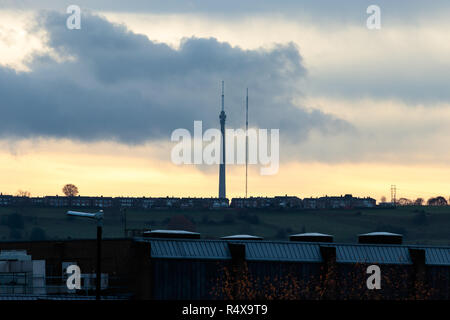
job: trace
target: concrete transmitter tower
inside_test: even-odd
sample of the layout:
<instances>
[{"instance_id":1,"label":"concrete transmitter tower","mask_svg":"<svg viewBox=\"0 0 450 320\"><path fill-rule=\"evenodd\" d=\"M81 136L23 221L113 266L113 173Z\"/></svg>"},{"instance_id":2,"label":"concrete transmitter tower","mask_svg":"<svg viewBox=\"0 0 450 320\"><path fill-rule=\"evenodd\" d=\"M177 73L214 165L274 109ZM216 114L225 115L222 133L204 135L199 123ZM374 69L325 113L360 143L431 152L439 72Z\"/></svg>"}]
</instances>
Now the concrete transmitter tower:
<instances>
[{"instance_id":1,"label":"concrete transmitter tower","mask_svg":"<svg viewBox=\"0 0 450 320\"><path fill-rule=\"evenodd\" d=\"M219 180L219 198L226 198L226 193L225 171L226 160L225 162L226 157L225 150L226 150L225 145L226 147L225 140L225 125L226 115L224 109L224 81L222 81L222 85L221 108L221 112L219 118L220 119L221 133L222 138L221 141L221 150Z\"/></svg>"}]
</instances>

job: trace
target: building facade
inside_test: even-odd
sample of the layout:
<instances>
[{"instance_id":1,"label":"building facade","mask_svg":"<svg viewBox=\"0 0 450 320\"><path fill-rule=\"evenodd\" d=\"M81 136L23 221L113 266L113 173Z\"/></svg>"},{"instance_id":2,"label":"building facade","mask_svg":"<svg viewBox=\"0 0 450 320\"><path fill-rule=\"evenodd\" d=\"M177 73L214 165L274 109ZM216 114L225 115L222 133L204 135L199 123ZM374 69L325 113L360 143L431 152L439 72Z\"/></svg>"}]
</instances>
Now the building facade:
<instances>
[{"instance_id":1,"label":"building facade","mask_svg":"<svg viewBox=\"0 0 450 320\"><path fill-rule=\"evenodd\" d=\"M350 299L450 299L450 247L415 246L384 244L347 244L291 241L232 240L179 239L169 238L109 239L103 240L102 272L108 280L102 288L102 296L130 299L182 300L211 299L265 299L269 297L296 299L329 299L333 300ZM94 295L92 283L87 287L69 292L64 288L67 275L63 270L70 264L77 264L83 274L94 274L96 251L95 240L67 240L63 241L18 242L0 242L0 268L11 256L11 252L19 253L29 261L38 261L34 269L22 263L19 272L34 273L40 284L24 281L16 288L17 292L0 292L0 295L33 294L52 296L61 295L77 297ZM380 266L382 286L380 290L369 290L366 285L368 265ZM5 269L5 279L14 275ZM266 288L277 288L272 292Z\"/></svg>"}]
</instances>

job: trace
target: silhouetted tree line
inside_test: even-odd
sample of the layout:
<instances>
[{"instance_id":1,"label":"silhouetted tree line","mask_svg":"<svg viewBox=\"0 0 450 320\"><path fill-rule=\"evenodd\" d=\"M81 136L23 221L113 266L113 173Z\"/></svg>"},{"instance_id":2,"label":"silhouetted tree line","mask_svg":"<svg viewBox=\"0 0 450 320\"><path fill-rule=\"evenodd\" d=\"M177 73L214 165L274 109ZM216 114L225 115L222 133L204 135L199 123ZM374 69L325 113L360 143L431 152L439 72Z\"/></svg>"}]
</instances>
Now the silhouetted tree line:
<instances>
[{"instance_id":1,"label":"silhouetted tree line","mask_svg":"<svg viewBox=\"0 0 450 320\"><path fill-rule=\"evenodd\" d=\"M402 206L422 206L425 202L424 198L417 198L416 200L412 200L405 198L400 198L396 203L397 205ZM449 202L442 196L436 196L438 197L433 197L427 200L425 205L432 206L444 206L448 205ZM450 202L450 197L449 200Z\"/></svg>"}]
</instances>

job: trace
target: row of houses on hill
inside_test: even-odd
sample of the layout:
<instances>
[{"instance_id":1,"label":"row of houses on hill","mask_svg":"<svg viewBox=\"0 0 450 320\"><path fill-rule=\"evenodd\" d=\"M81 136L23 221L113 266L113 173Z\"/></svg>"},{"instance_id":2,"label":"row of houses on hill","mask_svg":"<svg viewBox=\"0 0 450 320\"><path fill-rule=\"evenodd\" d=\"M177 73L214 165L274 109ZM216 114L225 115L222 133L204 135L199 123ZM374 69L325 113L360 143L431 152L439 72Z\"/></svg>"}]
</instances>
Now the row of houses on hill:
<instances>
[{"instance_id":1,"label":"row of houses on hill","mask_svg":"<svg viewBox=\"0 0 450 320\"><path fill-rule=\"evenodd\" d=\"M0 206L14 206L21 205L55 207L102 208L129 208L152 209L218 209L222 208L251 209L333 209L356 208L371 208L376 206L376 200L370 197L362 198L354 197L349 194L337 197L332 197L328 196L316 198L307 198L301 199L295 196L256 197L242 198L232 198L230 203L228 199L208 198L146 197L96 197L78 196L74 197L58 196L32 197L25 197L0 194Z\"/></svg>"},{"instance_id":2,"label":"row of houses on hill","mask_svg":"<svg viewBox=\"0 0 450 320\"><path fill-rule=\"evenodd\" d=\"M273 208L277 209L282 208L322 209L368 208L376 207L376 200L370 197L362 198L354 197L350 194L346 194L345 196L327 196L316 198L307 198L301 199L294 196L278 196L269 198L267 197L233 198L230 207L237 208L253 208L257 209L262 208Z\"/></svg>"},{"instance_id":3,"label":"row of houses on hill","mask_svg":"<svg viewBox=\"0 0 450 320\"><path fill-rule=\"evenodd\" d=\"M303 207L306 209L332 209L355 208L372 208L376 206L376 200L372 198L368 197L362 198L354 197L350 194L346 194L345 196L328 196L317 198L307 198L303 199Z\"/></svg>"},{"instance_id":4,"label":"row of houses on hill","mask_svg":"<svg viewBox=\"0 0 450 320\"><path fill-rule=\"evenodd\" d=\"M0 206L30 205L33 206L59 207L101 208L131 208L154 209L167 209L172 208L191 209L204 209L225 208L229 207L229 199L207 198L188 198L166 197L105 197L101 196L99 197L77 196L73 197L59 196L31 197L24 197L0 194Z\"/></svg>"}]
</instances>

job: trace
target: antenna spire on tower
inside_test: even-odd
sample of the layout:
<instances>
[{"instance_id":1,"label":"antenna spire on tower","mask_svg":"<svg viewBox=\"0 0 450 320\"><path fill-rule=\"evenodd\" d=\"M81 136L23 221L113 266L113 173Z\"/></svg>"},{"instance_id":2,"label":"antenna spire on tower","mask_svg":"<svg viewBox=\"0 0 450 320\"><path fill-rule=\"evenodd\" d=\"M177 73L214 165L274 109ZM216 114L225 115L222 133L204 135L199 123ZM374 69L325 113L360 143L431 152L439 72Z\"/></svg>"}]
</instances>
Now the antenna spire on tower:
<instances>
[{"instance_id":1,"label":"antenna spire on tower","mask_svg":"<svg viewBox=\"0 0 450 320\"><path fill-rule=\"evenodd\" d=\"M245 196L247 199L248 183L248 89L247 87L246 98L246 175L245 192Z\"/></svg>"},{"instance_id":2,"label":"antenna spire on tower","mask_svg":"<svg viewBox=\"0 0 450 320\"><path fill-rule=\"evenodd\" d=\"M222 81L222 88L221 103L222 111L224 111L224 81Z\"/></svg>"}]
</instances>

